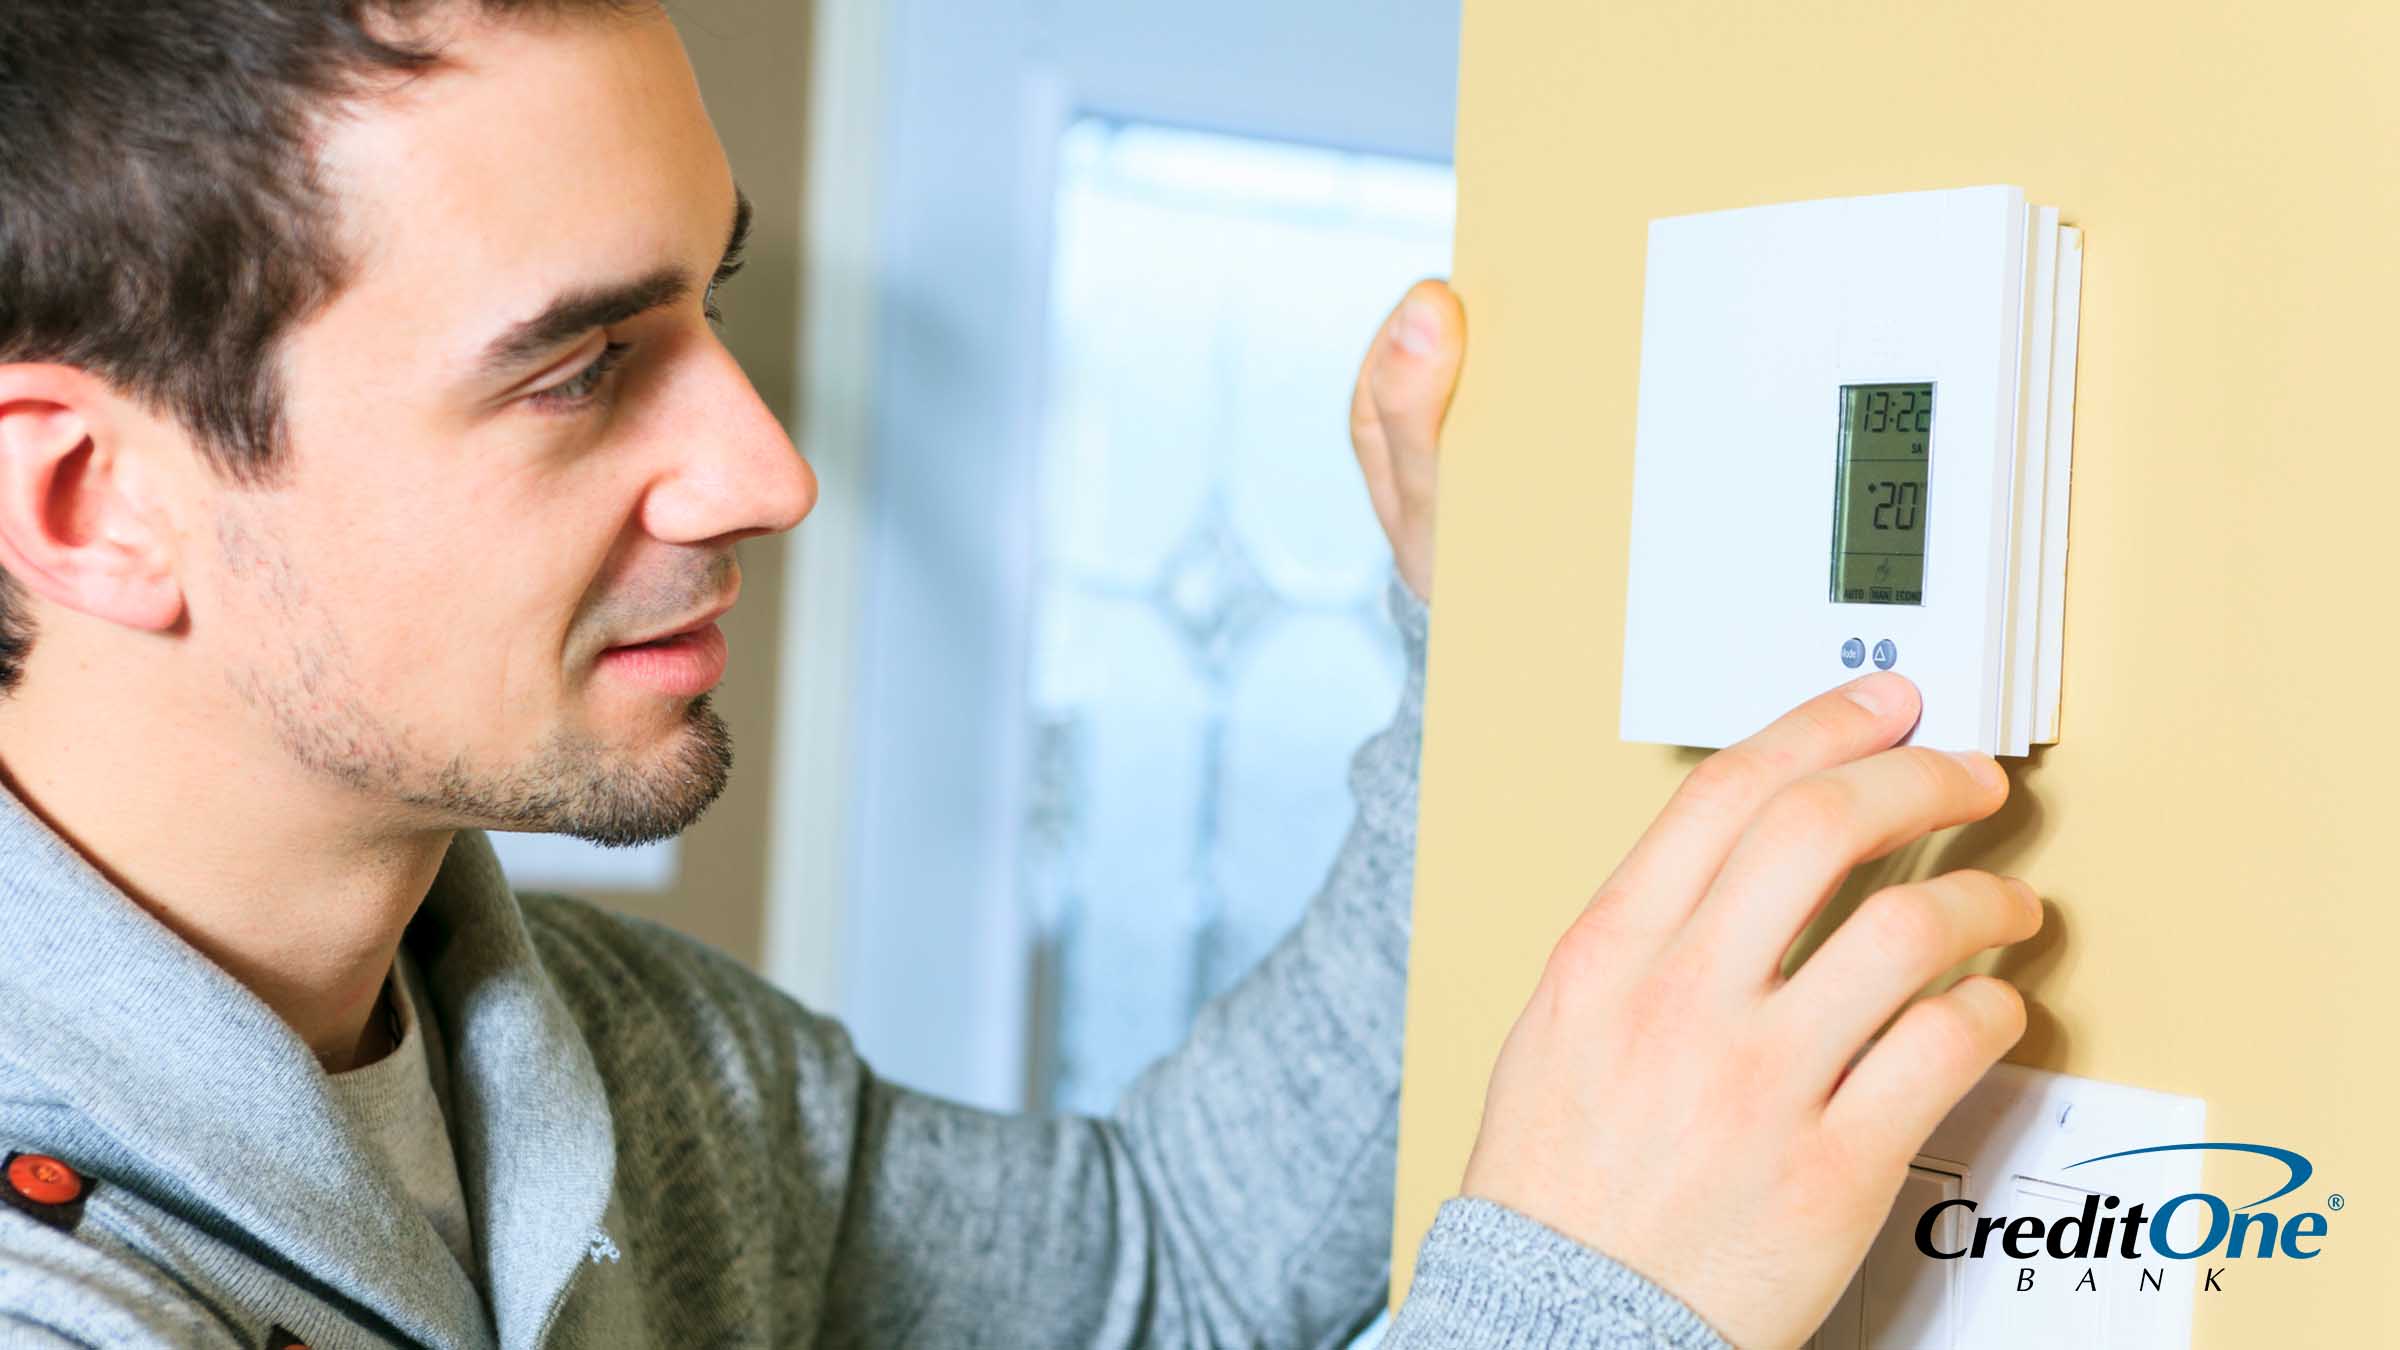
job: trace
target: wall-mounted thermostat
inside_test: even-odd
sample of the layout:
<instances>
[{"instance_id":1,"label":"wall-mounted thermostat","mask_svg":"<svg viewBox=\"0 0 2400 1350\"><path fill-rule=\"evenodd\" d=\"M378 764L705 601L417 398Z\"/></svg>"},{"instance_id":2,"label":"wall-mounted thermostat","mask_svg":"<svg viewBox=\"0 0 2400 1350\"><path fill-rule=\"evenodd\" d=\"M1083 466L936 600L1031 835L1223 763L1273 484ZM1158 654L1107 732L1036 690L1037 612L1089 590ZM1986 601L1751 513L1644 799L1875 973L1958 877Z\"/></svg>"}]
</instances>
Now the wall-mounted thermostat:
<instances>
[{"instance_id":1,"label":"wall-mounted thermostat","mask_svg":"<svg viewBox=\"0 0 2400 1350\"><path fill-rule=\"evenodd\" d=\"M2077 316L2081 279L2080 235L2011 186L1836 199L1655 220L1649 229L1620 731L1626 739L1716 748L1744 737L1809 696L1878 667L1908 674L1924 695L1914 743L2015 755L2057 738Z\"/></svg>"}]
</instances>

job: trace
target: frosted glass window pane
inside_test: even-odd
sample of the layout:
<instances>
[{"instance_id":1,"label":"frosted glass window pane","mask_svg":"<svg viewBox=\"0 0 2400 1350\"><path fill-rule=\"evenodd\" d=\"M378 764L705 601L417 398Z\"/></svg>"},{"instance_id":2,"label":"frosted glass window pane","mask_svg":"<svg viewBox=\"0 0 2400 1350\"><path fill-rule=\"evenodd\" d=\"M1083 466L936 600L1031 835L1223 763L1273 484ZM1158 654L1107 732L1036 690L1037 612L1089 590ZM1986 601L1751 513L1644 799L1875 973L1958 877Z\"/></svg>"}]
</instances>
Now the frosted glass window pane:
<instances>
[{"instance_id":1,"label":"frosted glass window pane","mask_svg":"<svg viewBox=\"0 0 2400 1350\"><path fill-rule=\"evenodd\" d=\"M1446 166L1089 118L1071 127L1060 148L1045 390L1039 572L1030 691L1031 794L1021 849L1023 893L1044 938L1035 1027L1037 1098L1064 1109L1105 1110L1141 1067L1181 1042L1200 1003L1229 985L1290 928L1321 881L1349 821L1348 756L1392 711L1403 669L1381 602L1391 563L1347 440L1348 400L1357 364L1383 315L1412 281L1448 273L1454 182Z\"/></svg>"}]
</instances>

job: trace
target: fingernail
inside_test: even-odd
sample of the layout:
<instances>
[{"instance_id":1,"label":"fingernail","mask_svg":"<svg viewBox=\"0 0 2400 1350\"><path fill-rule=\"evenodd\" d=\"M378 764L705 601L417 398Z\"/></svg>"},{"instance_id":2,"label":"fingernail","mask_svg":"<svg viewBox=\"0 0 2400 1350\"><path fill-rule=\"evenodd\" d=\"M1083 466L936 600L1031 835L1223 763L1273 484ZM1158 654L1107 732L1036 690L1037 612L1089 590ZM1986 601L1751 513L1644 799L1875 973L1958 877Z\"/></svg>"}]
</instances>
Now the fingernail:
<instances>
[{"instance_id":1,"label":"fingernail","mask_svg":"<svg viewBox=\"0 0 2400 1350\"><path fill-rule=\"evenodd\" d=\"M1951 755L1968 769L1969 773L1979 784L1987 789L2002 787L2006 785L2006 775L1994 758L1979 752L1967 751L1954 751Z\"/></svg>"},{"instance_id":2,"label":"fingernail","mask_svg":"<svg viewBox=\"0 0 2400 1350\"><path fill-rule=\"evenodd\" d=\"M1412 355L1421 356L1430 354L1438 347L1440 338L1440 319L1429 304L1416 300L1410 300L1404 304L1395 322L1395 341L1402 350Z\"/></svg>"},{"instance_id":3,"label":"fingernail","mask_svg":"<svg viewBox=\"0 0 2400 1350\"><path fill-rule=\"evenodd\" d=\"M1888 689L1882 687L1884 683L1874 674L1853 682L1842 690L1850 700L1871 714L1879 718L1893 709Z\"/></svg>"}]
</instances>

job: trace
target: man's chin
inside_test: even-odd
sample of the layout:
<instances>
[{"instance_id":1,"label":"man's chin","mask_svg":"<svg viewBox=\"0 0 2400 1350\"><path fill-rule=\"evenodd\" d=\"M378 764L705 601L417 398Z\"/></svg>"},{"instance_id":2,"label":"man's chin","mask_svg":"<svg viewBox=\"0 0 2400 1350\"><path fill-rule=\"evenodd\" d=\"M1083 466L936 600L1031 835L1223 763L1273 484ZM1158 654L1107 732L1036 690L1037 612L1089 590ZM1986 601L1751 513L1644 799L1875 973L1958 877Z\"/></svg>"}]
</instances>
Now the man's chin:
<instances>
[{"instance_id":1,"label":"man's chin","mask_svg":"<svg viewBox=\"0 0 2400 1350\"><path fill-rule=\"evenodd\" d=\"M683 833L722 794L729 780L734 755L730 733L706 694L695 697L667 742L637 751L600 747L581 739L562 741L541 753L525 775L526 791L479 792L463 782L444 794L447 806L500 830L565 835L604 847L632 847L660 842Z\"/></svg>"}]
</instances>

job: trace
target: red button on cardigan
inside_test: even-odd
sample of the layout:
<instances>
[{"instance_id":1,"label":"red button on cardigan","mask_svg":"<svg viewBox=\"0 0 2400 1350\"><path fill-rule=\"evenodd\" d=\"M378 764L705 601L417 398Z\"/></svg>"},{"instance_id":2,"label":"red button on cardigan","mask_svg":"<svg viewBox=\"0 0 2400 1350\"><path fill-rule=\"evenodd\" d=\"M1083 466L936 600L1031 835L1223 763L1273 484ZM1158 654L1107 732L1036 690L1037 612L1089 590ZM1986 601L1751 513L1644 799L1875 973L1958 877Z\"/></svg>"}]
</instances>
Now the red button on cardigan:
<instances>
[{"instance_id":1,"label":"red button on cardigan","mask_svg":"<svg viewBox=\"0 0 2400 1350\"><path fill-rule=\"evenodd\" d=\"M36 1154L20 1154L11 1159L6 1169L6 1179L9 1186L25 1198L38 1204L55 1206L72 1203L84 1193L84 1181L72 1168L52 1157Z\"/></svg>"}]
</instances>

